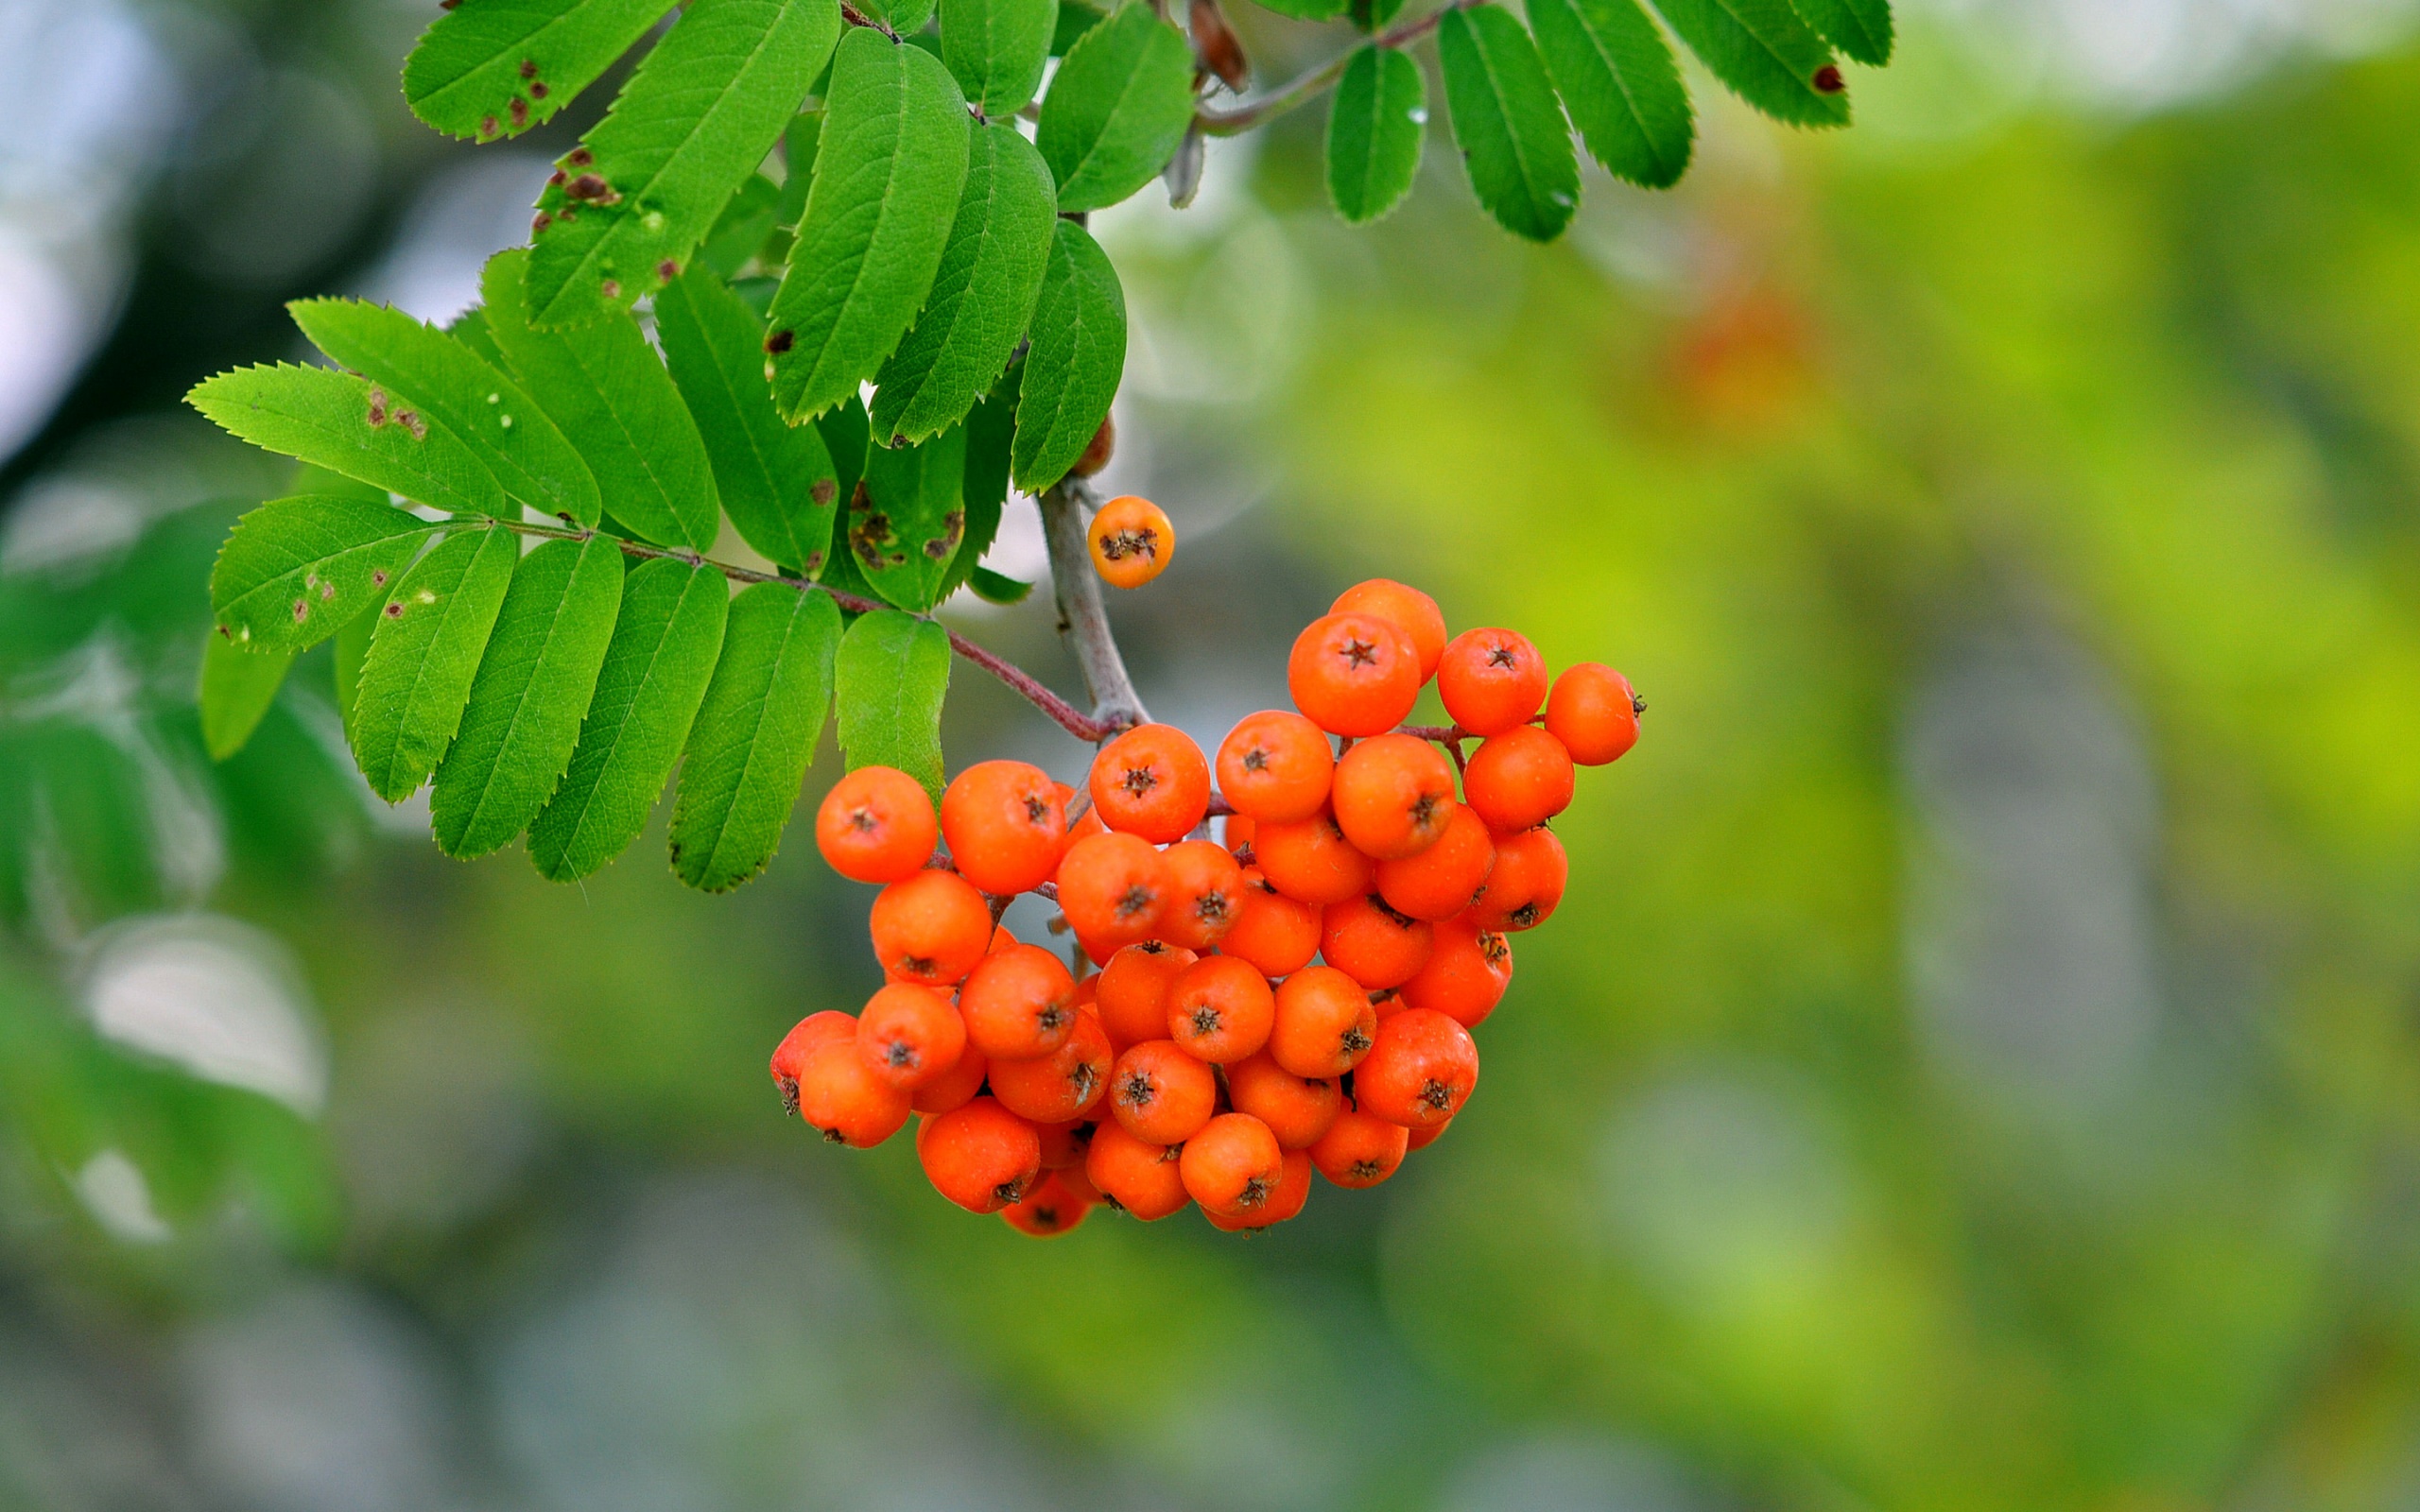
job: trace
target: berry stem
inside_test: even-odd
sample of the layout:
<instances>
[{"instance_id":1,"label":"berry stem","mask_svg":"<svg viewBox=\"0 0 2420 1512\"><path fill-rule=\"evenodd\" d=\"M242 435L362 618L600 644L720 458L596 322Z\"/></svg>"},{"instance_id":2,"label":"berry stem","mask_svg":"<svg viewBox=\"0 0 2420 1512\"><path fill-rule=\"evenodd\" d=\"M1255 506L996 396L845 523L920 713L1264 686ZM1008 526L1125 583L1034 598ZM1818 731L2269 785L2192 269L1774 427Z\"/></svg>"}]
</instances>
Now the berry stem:
<instances>
[{"instance_id":1,"label":"berry stem","mask_svg":"<svg viewBox=\"0 0 2420 1512\"><path fill-rule=\"evenodd\" d=\"M1232 136L1250 130L1305 103L1339 81L1351 57L1350 52L1299 77L1255 100L1231 111L1196 110L1195 128L1208 136ZM1448 11L1472 8L1484 0L1453 0L1428 15L1397 26L1370 39L1379 47L1403 47L1420 39L1435 29Z\"/></svg>"},{"instance_id":2,"label":"berry stem","mask_svg":"<svg viewBox=\"0 0 2420 1512\"><path fill-rule=\"evenodd\" d=\"M944 626L950 646L956 654L994 676L1075 737L1096 745L1140 719L1140 715L1124 722L1088 716L1022 668ZM855 614L888 610L893 606L779 573L766 573L708 558L693 551L667 548L616 537L609 537L626 556L648 559L669 559L717 571L729 580L747 584L776 583L800 592L818 592L829 595L840 609ZM582 542L597 539L604 533L593 528L558 526L484 517L458 516L448 523L455 527L502 528L518 534ZM1122 680L1123 668L1112 641L1108 652Z\"/></svg>"},{"instance_id":3,"label":"berry stem","mask_svg":"<svg viewBox=\"0 0 2420 1512\"><path fill-rule=\"evenodd\" d=\"M1150 716L1135 691L1107 619L1098 576L1092 569L1085 540L1086 510L1097 506L1085 482L1070 477L1047 489L1039 498L1062 632L1071 643L1093 702L1092 721L1102 732L1080 737L1099 741L1121 730L1148 722Z\"/></svg>"}]
</instances>

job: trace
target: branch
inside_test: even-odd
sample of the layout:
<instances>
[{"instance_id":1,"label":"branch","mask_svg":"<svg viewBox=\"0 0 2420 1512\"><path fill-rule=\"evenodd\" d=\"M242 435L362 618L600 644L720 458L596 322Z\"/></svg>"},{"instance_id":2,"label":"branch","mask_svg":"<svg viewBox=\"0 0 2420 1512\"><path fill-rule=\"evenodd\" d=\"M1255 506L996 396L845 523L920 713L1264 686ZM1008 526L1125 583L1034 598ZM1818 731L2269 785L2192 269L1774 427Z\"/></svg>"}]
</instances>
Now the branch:
<instances>
[{"instance_id":1,"label":"branch","mask_svg":"<svg viewBox=\"0 0 2420 1512\"><path fill-rule=\"evenodd\" d=\"M1078 739L1097 744L1127 727L1123 724L1087 716L1034 677L1003 658L944 627L950 646L956 654L994 675ZM799 591L823 593L848 612L861 613L896 608L807 579L761 572L703 557L697 552L666 548L617 537L609 537L625 555L639 558L677 560L696 568L714 568L729 580L748 584L775 583ZM458 516L450 523L458 526L476 525L549 539L586 542L604 535L597 529L544 525L493 518Z\"/></svg>"},{"instance_id":2,"label":"branch","mask_svg":"<svg viewBox=\"0 0 2420 1512\"><path fill-rule=\"evenodd\" d=\"M842 0L840 7L843 19L849 25L875 29L895 43L902 40L898 32L884 21L867 14L846 0Z\"/></svg>"},{"instance_id":3,"label":"branch","mask_svg":"<svg viewBox=\"0 0 2420 1512\"><path fill-rule=\"evenodd\" d=\"M1338 81L1354 54L1348 52L1249 103L1231 111L1196 110L1196 126L1207 136L1231 136L1252 129L1305 103ZM1399 25L1371 39L1376 46L1394 48L1410 44L1435 29L1448 11L1472 8L1485 0L1453 0L1438 10L1417 20Z\"/></svg>"},{"instance_id":4,"label":"branch","mask_svg":"<svg viewBox=\"0 0 2420 1512\"><path fill-rule=\"evenodd\" d=\"M1093 702L1093 719L1110 734L1149 721L1150 717L1134 689L1107 620L1098 576L1092 571L1085 538L1085 510L1093 505L1086 483L1069 476L1043 492L1038 501L1043 517L1062 631L1071 641Z\"/></svg>"}]
</instances>

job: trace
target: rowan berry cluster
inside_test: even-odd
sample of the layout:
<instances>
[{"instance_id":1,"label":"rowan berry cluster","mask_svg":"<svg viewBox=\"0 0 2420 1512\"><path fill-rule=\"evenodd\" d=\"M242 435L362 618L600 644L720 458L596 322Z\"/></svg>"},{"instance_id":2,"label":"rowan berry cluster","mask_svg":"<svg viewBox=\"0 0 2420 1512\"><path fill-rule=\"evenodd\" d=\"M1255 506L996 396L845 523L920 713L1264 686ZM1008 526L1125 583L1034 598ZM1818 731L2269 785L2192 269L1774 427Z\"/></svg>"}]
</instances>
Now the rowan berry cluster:
<instances>
[{"instance_id":1,"label":"rowan berry cluster","mask_svg":"<svg viewBox=\"0 0 2420 1512\"><path fill-rule=\"evenodd\" d=\"M922 1114L914 1143L925 1173L950 1200L1039 1236L1066 1231L1102 1200L1149 1221L1195 1204L1221 1229L1264 1228L1302 1211L1314 1170L1340 1188L1373 1187L1445 1130L1475 1089L1479 1060L1471 1032L1495 1008L1513 974L1510 935L1544 923L1563 899L1567 861L1548 823L1572 799L1575 765L1611 763L1634 745L1643 704L1612 668L1581 662L1552 679L1533 644L1511 629L1478 628L1450 639L1434 600L1402 584L1377 579L1350 589L1294 642L1287 674L1295 710L1256 713L1236 724L1211 759L1172 726L1129 728L1099 749L1081 793L1018 761L984 761L949 782L937 811L918 782L888 766L853 770L822 800L816 826L821 853L844 877L882 885L869 927L887 982L857 1013L818 1012L794 1027L772 1056L772 1076L788 1105L833 1142L871 1147ZM1052 931L1073 934L1076 967L997 925L1008 899L1031 891L1057 904ZM1403 725L1431 679L1453 723L1441 729Z\"/></svg>"}]
</instances>

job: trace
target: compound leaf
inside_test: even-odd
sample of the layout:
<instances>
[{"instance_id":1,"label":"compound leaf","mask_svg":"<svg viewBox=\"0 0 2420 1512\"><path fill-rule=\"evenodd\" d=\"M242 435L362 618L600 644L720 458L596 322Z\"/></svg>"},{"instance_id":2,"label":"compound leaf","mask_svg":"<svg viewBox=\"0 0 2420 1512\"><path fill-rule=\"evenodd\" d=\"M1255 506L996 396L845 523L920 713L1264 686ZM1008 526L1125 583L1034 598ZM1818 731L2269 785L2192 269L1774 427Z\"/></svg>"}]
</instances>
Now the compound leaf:
<instances>
[{"instance_id":1,"label":"compound leaf","mask_svg":"<svg viewBox=\"0 0 2420 1512\"><path fill-rule=\"evenodd\" d=\"M1011 455L1017 487L1035 494L1060 480L1082 455L1109 411L1122 375L1127 332L1123 291L1108 257L1082 227L1063 219L1057 225L1042 294L1033 317Z\"/></svg>"},{"instance_id":2,"label":"compound leaf","mask_svg":"<svg viewBox=\"0 0 2420 1512\"><path fill-rule=\"evenodd\" d=\"M1835 127L1848 124L1849 103L1830 50L1788 0L1653 0L1659 12L1686 44L1726 86L1754 108L1785 123L1812 127Z\"/></svg>"},{"instance_id":3,"label":"compound leaf","mask_svg":"<svg viewBox=\"0 0 2420 1512\"><path fill-rule=\"evenodd\" d=\"M942 58L968 99L988 120L1006 121L1029 101L1038 88L1057 27L1060 0L942 0L940 6Z\"/></svg>"},{"instance_id":4,"label":"compound leaf","mask_svg":"<svg viewBox=\"0 0 2420 1512\"><path fill-rule=\"evenodd\" d=\"M762 373L764 325L722 281L694 269L667 285L654 301L657 329L669 370L703 438L722 506L748 544L779 566L811 575L821 568L838 503L837 469L815 425L787 425L776 410Z\"/></svg>"},{"instance_id":5,"label":"compound leaf","mask_svg":"<svg viewBox=\"0 0 2420 1512\"><path fill-rule=\"evenodd\" d=\"M922 443L869 450L862 485L853 492L847 522L847 544L863 578L884 599L909 610L925 610L941 600L964 533L965 514L962 496L967 431L960 425Z\"/></svg>"},{"instance_id":6,"label":"compound leaf","mask_svg":"<svg viewBox=\"0 0 2420 1512\"><path fill-rule=\"evenodd\" d=\"M270 502L243 515L221 548L210 582L215 623L234 644L246 650L299 652L325 639L385 595L389 585L439 526L384 503L333 495L307 495Z\"/></svg>"},{"instance_id":7,"label":"compound leaf","mask_svg":"<svg viewBox=\"0 0 2420 1512\"><path fill-rule=\"evenodd\" d=\"M603 507L595 477L560 430L509 376L465 341L390 307L350 299L295 301L287 306L304 335L336 361L383 386L401 403L441 422L475 453L508 496L544 514L593 527Z\"/></svg>"},{"instance_id":8,"label":"compound leaf","mask_svg":"<svg viewBox=\"0 0 2420 1512\"><path fill-rule=\"evenodd\" d=\"M689 735L670 830L671 865L684 883L709 892L728 891L756 875L770 861L798 795L832 696L836 650L841 640L839 612L828 594L758 583L732 600L720 654Z\"/></svg>"},{"instance_id":9,"label":"compound leaf","mask_svg":"<svg viewBox=\"0 0 2420 1512\"><path fill-rule=\"evenodd\" d=\"M1389 214L1410 189L1421 158L1426 115L1425 81L1417 62L1399 50L1365 43L1349 60L1332 100L1326 141L1326 178L1331 201L1343 220L1359 225Z\"/></svg>"},{"instance_id":10,"label":"compound leaf","mask_svg":"<svg viewBox=\"0 0 2420 1512\"><path fill-rule=\"evenodd\" d=\"M1561 233L1576 211L1580 189L1577 162L1555 94L1529 34L1511 13L1492 5L1446 11L1439 26L1439 51L1453 130L1477 198L1499 223L1516 235L1547 242Z\"/></svg>"},{"instance_id":11,"label":"compound leaf","mask_svg":"<svg viewBox=\"0 0 2420 1512\"><path fill-rule=\"evenodd\" d=\"M268 710L297 654L289 650L259 651L241 649L214 629L206 634L199 689L199 716L205 746L214 760L225 761L242 749Z\"/></svg>"},{"instance_id":12,"label":"compound leaf","mask_svg":"<svg viewBox=\"0 0 2420 1512\"><path fill-rule=\"evenodd\" d=\"M1128 5L1087 32L1069 49L1043 103L1036 142L1057 182L1059 210L1071 213L1100 208L1121 201L1156 177L1175 153L1194 114L1193 52L1182 34L1147 6Z\"/></svg>"},{"instance_id":13,"label":"compound leaf","mask_svg":"<svg viewBox=\"0 0 2420 1512\"><path fill-rule=\"evenodd\" d=\"M431 794L432 827L440 850L459 859L479 856L500 848L528 825L550 797L569 763L614 628L624 581L618 543L598 536L584 542L547 541L521 558L476 673L458 733L436 770Z\"/></svg>"},{"instance_id":14,"label":"compound leaf","mask_svg":"<svg viewBox=\"0 0 2420 1512\"><path fill-rule=\"evenodd\" d=\"M966 179L943 255L924 311L879 372L871 419L875 435L920 441L957 423L999 377L1025 335L1040 293L1053 241L1054 210L1049 172L1037 149L1004 121L975 130Z\"/></svg>"},{"instance_id":15,"label":"compound leaf","mask_svg":"<svg viewBox=\"0 0 2420 1512\"><path fill-rule=\"evenodd\" d=\"M708 549L717 534L719 512L712 469L697 427L673 381L631 317L619 311L582 326L557 331L538 331L521 318L527 249L515 249L497 253L488 264L482 282L489 331L532 395L584 458L599 484L611 516L638 536L658 544Z\"/></svg>"},{"instance_id":16,"label":"compound leaf","mask_svg":"<svg viewBox=\"0 0 2420 1512\"><path fill-rule=\"evenodd\" d=\"M687 261L738 188L767 156L833 49L841 27L838 0L691 0L671 30L640 63L608 113L582 140L541 196L526 289L530 321L541 328L579 324L656 290Z\"/></svg>"},{"instance_id":17,"label":"compound leaf","mask_svg":"<svg viewBox=\"0 0 2420 1512\"><path fill-rule=\"evenodd\" d=\"M559 112L643 36L668 9L667 0L467 0L430 25L406 61L402 84L408 106L424 123L446 134L489 141L518 134Z\"/></svg>"},{"instance_id":18,"label":"compound leaf","mask_svg":"<svg viewBox=\"0 0 2420 1512\"><path fill-rule=\"evenodd\" d=\"M1634 0L1530 0L1528 13L1543 60L1592 157L1615 176L1648 188L1668 187L1682 177L1691 155L1694 127L1689 100L1670 50L1659 29Z\"/></svg>"},{"instance_id":19,"label":"compound leaf","mask_svg":"<svg viewBox=\"0 0 2420 1512\"><path fill-rule=\"evenodd\" d=\"M942 759L940 739L940 717L951 669L948 635L940 625L891 610L859 615L841 642L837 669L837 704L839 740L850 770L874 764L892 766L920 780L938 801L942 792Z\"/></svg>"},{"instance_id":20,"label":"compound leaf","mask_svg":"<svg viewBox=\"0 0 2420 1512\"><path fill-rule=\"evenodd\" d=\"M1888 0L1794 0L1795 9L1813 29L1850 59L1876 68L1888 63L1894 45L1894 26Z\"/></svg>"},{"instance_id":21,"label":"compound leaf","mask_svg":"<svg viewBox=\"0 0 2420 1512\"><path fill-rule=\"evenodd\" d=\"M518 537L509 531L490 528L460 531L443 541L405 573L381 610L354 696L352 742L355 760L373 791L391 804L411 794L436 766L460 724L477 667L520 558Z\"/></svg>"},{"instance_id":22,"label":"compound leaf","mask_svg":"<svg viewBox=\"0 0 2420 1512\"><path fill-rule=\"evenodd\" d=\"M639 835L678 759L710 682L723 641L731 593L719 571L657 559L639 566L624 581L619 614L563 781L529 828L528 853L539 873L558 882L591 875Z\"/></svg>"},{"instance_id":23,"label":"compound leaf","mask_svg":"<svg viewBox=\"0 0 2420 1512\"><path fill-rule=\"evenodd\" d=\"M773 388L784 413L794 421L811 418L843 402L880 369L923 307L944 251L966 173L971 126L956 84L941 62L924 49L892 44L869 28L853 28L838 46L806 205L769 318Z\"/></svg>"},{"instance_id":24,"label":"compound leaf","mask_svg":"<svg viewBox=\"0 0 2420 1512\"><path fill-rule=\"evenodd\" d=\"M248 442L303 460L448 512L519 516L484 463L443 421L404 406L366 378L327 369L282 364L235 369L205 380L191 390L186 400L209 419Z\"/></svg>"}]
</instances>

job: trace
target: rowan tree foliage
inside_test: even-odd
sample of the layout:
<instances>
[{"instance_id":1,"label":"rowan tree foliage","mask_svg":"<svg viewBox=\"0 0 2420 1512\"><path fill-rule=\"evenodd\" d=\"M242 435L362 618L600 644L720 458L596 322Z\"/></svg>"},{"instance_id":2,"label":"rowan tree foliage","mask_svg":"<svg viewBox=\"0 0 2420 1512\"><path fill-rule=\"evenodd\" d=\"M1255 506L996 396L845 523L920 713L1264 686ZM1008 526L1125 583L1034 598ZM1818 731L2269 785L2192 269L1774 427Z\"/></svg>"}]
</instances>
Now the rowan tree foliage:
<instances>
[{"instance_id":1,"label":"rowan tree foliage","mask_svg":"<svg viewBox=\"0 0 2420 1512\"><path fill-rule=\"evenodd\" d=\"M209 378L189 398L226 430L304 465L295 491L243 517L218 560L201 706L214 752L241 747L297 654L331 638L347 739L372 788L392 802L428 784L436 842L457 857L493 852L524 833L538 870L566 882L591 873L632 842L677 769L671 859L689 885L722 891L760 872L778 844L830 709L850 766L891 765L941 791L939 719L956 653L1009 681L1074 735L1098 742L1143 718L1084 564L1088 487L1127 351L1127 313L1116 270L1084 220L1162 179L1178 205L1195 193L1206 136L1239 133L1327 93L1326 179L1337 213L1356 223L1385 215L1409 191L1429 133L1427 77L1409 50L1433 35L1450 130L1477 199L1510 232L1544 242L1567 227L1582 191L1576 146L1634 183L1668 186L1688 165L1694 118L1666 27L1749 104L1796 126L1841 126L1850 112L1841 60L1882 64L1893 36L1886 0L1655 0L1662 26L1634 0L1530 0L1526 14L1473 0L1399 20L1400 0L1265 0L1271 9L1354 34L1330 63L1261 93L1218 0L1135 0L1109 11L1066 0L696 0L663 28L599 122L558 163L535 205L530 242L489 262L479 304L441 329L360 301L299 301L292 315L331 365L254 367ZM556 114L665 21L665 0L459 0L429 27L403 68L406 98L432 129L484 143L512 138ZM959 589L1015 603L1028 589L983 566L1011 487L1041 501L1060 611L1085 668L1087 710L936 623L932 611ZM773 572L710 559L725 521Z\"/></svg>"}]
</instances>

